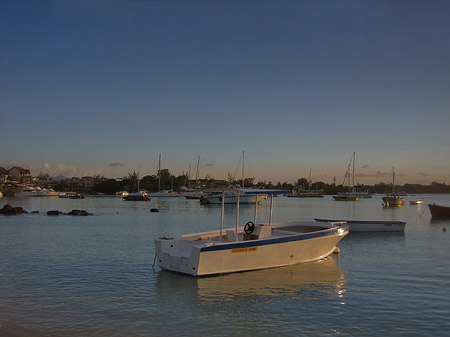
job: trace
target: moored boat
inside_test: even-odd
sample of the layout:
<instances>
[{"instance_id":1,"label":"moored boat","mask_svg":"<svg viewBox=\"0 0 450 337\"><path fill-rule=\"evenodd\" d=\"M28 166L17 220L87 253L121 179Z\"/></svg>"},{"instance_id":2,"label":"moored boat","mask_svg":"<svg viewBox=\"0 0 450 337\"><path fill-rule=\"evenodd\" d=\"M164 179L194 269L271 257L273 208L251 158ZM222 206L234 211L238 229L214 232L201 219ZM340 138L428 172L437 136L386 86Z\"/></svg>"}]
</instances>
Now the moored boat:
<instances>
[{"instance_id":1,"label":"moored boat","mask_svg":"<svg viewBox=\"0 0 450 337\"><path fill-rule=\"evenodd\" d=\"M256 223L257 203L255 207L255 220L247 222L245 226L239 226L239 201L237 205L236 224L234 228L223 229L224 198L222 201L222 208L220 230L184 235L176 237L162 237L155 240L156 260L160 268L171 271L196 276L201 276L254 270L284 266L323 259L336 251L336 245L348 232L348 226L344 224L336 225L324 223L296 221L283 223L272 223L272 211L273 199L271 199L270 217L268 223Z\"/></svg>"},{"instance_id":2,"label":"moored boat","mask_svg":"<svg viewBox=\"0 0 450 337\"><path fill-rule=\"evenodd\" d=\"M324 222L339 223L337 224L343 223L348 224L350 232L393 232L404 231L405 226L407 222L399 221L395 221L373 220L337 220L323 219L315 218L314 220L318 222Z\"/></svg>"},{"instance_id":3,"label":"moored boat","mask_svg":"<svg viewBox=\"0 0 450 337\"><path fill-rule=\"evenodd\" d=\"M390 206L400 206L404 204L406 200L405 198L398 196L398 195L395 191L395 171L393 167L393 173L392 188L392 192L390 195L386 195L382 197L385 206L389 207Z\"/></svg>"},{"instance_id":4,"label":"moored boat","mask_svg":"<svg viewBox=\"0 0 450 337\"><path fill-rule=\"evenodd\" d=\"M83 194L79 193L78 193L71 195L67 198L72 199L83 199L85 198Z\"/></svg>"},{"instance_id":5,"label":"moored boat","mask_svg":"<svg viewBox=\"0 0 450 337\"><path fill-rule=\"evenodd\" d=\"M421 200L411 200L409 201L410 205L418 205L423 203L423 201Z\"/></svg>"},{"instance_id":6,"label":"moored boat","mask_svg":"<svg viewBox=\"0 0 450 337\"><path fill-rule=\"evenodd\" d=\"M343 193L332 197L336 201L358 201L359 199L359 197L352 195L348 193Z\"/></svg>"},{"instance_id":7,"label":"moored boat","mask_svg":"<svg viewBox=\"0 0 450 337\"><path fill-rule=\"evenodd\" d=\"M405 202L405 198L397 196L398 195L387 195L382 197L383 203L384 201L385 206L400 206L404 204Z\"/></svg>"},{"instance_id":8,"label":"moored boat","mask_svg":"<svg viewBox=\"0 0 450 337\"><path fill-rule=\"evenodd\" d=\"M149 197L179 197L180 195L180 194L171 190L160 190L160 191L152 193L149 193Z\"/></svg>"},{"instance_id":9,"label":"moored boat","mask_svg":"<svg viewBox=\"0 0 450 337\"><path fill-rule=\"evenodd\" d=\"M141 192L131 193L122 197L124 201L150 201L150 199L147 194L147 193L143 191L139 191Z\"/></svg>"},{"instance_id":10,"label":"moored boat","mask_svg":"<svg viewBox=\"0 0 450 337\"><path fill-rule=\"evenodd\" d=\"M323 192L323 190L308 190L297 193L287 194L286 196L290 198L320 198L324 197Z\"/></svg>"},{"instance_id":11,"label":"moored boat","mask_svg":"<svg viewBox=\"0 0 450 337\"><path fill-rule=\"evenodd\" d=\"M237 184L228 186L229 187L225 189L221 188L211 189L205 190L203 194L200 199L200 204L204 205L211 204L222 204L223 198L225 204L235 204L239 201L240 204L252 204L259 203L267 199L269 193L273 194L282 192L284 193L287 191L281 191L265 189L255 189L241 188L241 186Z\"/></svg>"},{"instance_id":12,"label":"moored boat","mask_svg":"<svg viewBox=\"0 0 450 337\"><path fill-rule=\"evenodd\" d=\"M290 194L285 195L290 198L322 198L323 196L323 190L321 189L311 189L312 184L311 173L311 168L308 183L308 189L305 190L303 186L302 185L300 190Z\"/></svg>"},{"instance_id":13,"label":"moored boat","mask_svg":"<svg viewBox=\"0 0 450 337\"><path fill-rule=\"evenodd\" d=\"M433 218L450 218L450 207L437 205L435 204L428 204L429 209L431 214Z\"/></svg>"},{"instance_id":14,"label":"moored boat","mask_svg":"<svg viewBox=\"0 0 450 337\"><path fill-rule=\"evenodd\" d=\"M357 201L359 200L359 196L355 195L355 185L354 181L355 165L355 152L353 152L352 158L348 165L348 167L344 177L344 179L343 184L344 186L347 179L350 186L350 170L352 174L352 186L351 191L346 192L342 193L338 193L338 195L332 197L336 201ZM353 162L353 169L351 170L350 169L350 166Z\"/></svg>"}]
</instances>

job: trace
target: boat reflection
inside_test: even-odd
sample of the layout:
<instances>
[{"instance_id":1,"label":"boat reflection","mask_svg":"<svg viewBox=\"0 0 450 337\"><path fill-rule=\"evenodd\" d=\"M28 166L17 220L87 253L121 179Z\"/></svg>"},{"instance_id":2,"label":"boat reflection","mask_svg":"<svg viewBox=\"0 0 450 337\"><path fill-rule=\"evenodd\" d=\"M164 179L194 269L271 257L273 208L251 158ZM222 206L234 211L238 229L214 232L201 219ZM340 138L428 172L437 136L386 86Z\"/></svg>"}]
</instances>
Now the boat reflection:
<instances>
[{"instance_id":1,"label":"boat reflection","mask_svg":"<svg viewBox=\"0 0 450 337\"><path fill-rule=\"evenodd\" d=\"M346 275L337 265L335 258L329 257L319 261L283 267L206 277L196 278L165 271L159 271L157 278L157 290L158 296L171 297L184 297L195 296L200 303L207 303L213 301L246 301L250 298L261 297L286 296L290 298L301 297L317 297L319 293L335 294L338 298L343 297L346 290Z\"/></svg>"}]
</instances>

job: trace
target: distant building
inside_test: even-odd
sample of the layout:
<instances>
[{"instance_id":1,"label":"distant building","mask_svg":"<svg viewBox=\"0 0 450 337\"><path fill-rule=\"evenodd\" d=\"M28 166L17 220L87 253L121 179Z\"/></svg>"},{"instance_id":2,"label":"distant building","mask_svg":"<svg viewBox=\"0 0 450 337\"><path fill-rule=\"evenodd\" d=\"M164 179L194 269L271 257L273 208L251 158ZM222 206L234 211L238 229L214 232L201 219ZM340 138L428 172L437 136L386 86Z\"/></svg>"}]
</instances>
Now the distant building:
<instances>
[{"instance_id":1,"label":"distant building","mask_svg":"<svg viewBox=\"0 0 450 337\"><path fill-rule=\"evenodd\" d=\"M80 177L82 178L74 177L63 180L63 181L65 185L65 190L67 191L79 193L84 193L89 194L93 192L93 187L95 182L94 178L90 176L85 176L87 177Z\"/></svg>"},{"instance_id":2,"label":"distant building","mask_svg":"<svg viewBox=\"0 0 450 337\"><path fill-rule=\"evenodd\" d=\"M19 183L25 184L33 182L32 181L31 173L29 169L25 169L21 167L15 166L9 170L9 175L11 175L15 177ZM8 178L8 180L12 180L10 179Z\"/></svg>"},{"instance_id":3,"label":"distant building","mask_svg":"<svg viewBox=\"0 0 450 337\"><path fill-rule=\"evenodd\" d=\"M1 167L0 168L0 183L4 183L7 182L8 177L9 173L5 168Z\"/></svg>"}]
</instances>

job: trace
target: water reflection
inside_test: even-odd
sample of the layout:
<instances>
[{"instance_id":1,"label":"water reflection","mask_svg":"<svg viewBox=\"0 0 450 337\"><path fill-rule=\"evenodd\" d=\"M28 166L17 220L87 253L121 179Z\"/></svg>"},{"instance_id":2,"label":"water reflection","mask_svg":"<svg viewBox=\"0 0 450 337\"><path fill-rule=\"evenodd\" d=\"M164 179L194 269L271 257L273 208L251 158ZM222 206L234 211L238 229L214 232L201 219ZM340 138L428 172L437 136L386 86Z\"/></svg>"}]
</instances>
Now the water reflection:
<instances>
[{"instance_id":1,"label":"water reflection","mask_svg":"<svg viewBox=\"0 0 450 337\"><path fill-rule=\"evenodd\" d=\"M195 278L164 271L159 272L157 278L157 295L164 297L194 297L201 304L217 301L225 302L230 301L234 303L241 301L245 302L250 298L266 297L314 298L324 294L333 295L337 297L343 297L346 290L346 275L339 267L332 256L320 261L284 267L247 272L199 278Z\"/></svg>"},{"instance_id":2,"label":"water reflection","mask_svg":"<svg viewBox=\"0 0 450 337\"><path fill-rule=\"evenodd\" d=\"M430 222L432 224L446 225L450 225L450 218L448 217L431 217Z\"/></svg>"}]
</instances>

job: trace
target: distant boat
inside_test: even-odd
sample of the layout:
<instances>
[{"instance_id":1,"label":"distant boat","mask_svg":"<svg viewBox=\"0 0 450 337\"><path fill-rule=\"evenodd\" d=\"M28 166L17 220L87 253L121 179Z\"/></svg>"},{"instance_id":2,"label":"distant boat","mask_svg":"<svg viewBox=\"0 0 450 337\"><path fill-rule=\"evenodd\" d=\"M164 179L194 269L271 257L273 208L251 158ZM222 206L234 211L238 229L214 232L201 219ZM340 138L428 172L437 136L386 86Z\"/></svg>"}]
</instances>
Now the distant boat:
<instances>
[{"instance_id":1,"label":"distant boat","mask_svg":"<svg viewBox=\"0 0 450 337\"><path fill-rule=\"evenodd\" d=\"M158 190L157 192L153 192L148 195L151 197L178 197L180 196L179 193L173 191L173 187L173 186L172 187L172 190L162 189L161 188L161 154L159 154L158 176ZM172 180L172 184L173 185L173 179Z\"/></svg>"},{"instance_id":2,"label":"distant boat","mask_svg":"<svg viewBox=\"0 0 450 337\"><path fill-rule=\"evenodd\" d=\"M393 232L404 231L406 223L401 221L365 220L339 220L321 219L315 218L315 221L320 222L329 222L339 224L343 223L349 225L349 232Z\"/></svg>"},{"instance_id":3,"label":"distant boat","mask_svg":"<svg viewBox=\"0 0 450 337\"><path fill-rule=\"evenodd\" d=\"M76 195L76 192L61 192L58 194L58 198L70 198L68 197L72 196Z\"/></svg>"},{"instance_id":4,"label":"distant boat","mask_svg":"<svg viewBox=\"0 0 450 337\"><path fill-rule=\"evenodd\" d=\"M259 203L268 198L268 194L263 192L266 190L254 189L246 189L239 187L241 186L237 184L228 186L225 192L223 192L224 188L206 190L204 194L200 197L200 204L204 205L211 204L223 204L222 198L225 204L237 204L238 200L238 193L239 195L239 204L252 204Z\"/></svg>"},{"instance_id":5,"label":"distant boat","mask_svg":"<svg viewBox=\"0 0 450 337\"><path fill-rule=\"evenodd\" d=\"M286 196L290 198L320 198L324 197L323 192L323 190L308 190L297 193L287 194Z\"/></svg>"},{"instance_id":6,"label":"distant boat","mask_svg":"<svg viewBox=\"0 0 450 337\"><path fill-rule=\"evenodd\" d=\"M139 181L140 165L136 176L137 180L137 192L133 193L130 193L126 195L123 195L122 197L124 201L150 201L147 191L139 189Z\"/></svg>"},{"instance_id":7,"label":"distant boat","mask_svg":"<svg viewBox=\"0 0 450 337\"><path fill-rule=\"evenodd\" d=\"M351 195L350 193L343 193L332 197L336 201L358 201L359 199L359 197Z\"/></svg>"},{"instance_id":8,"label":"distant boat","mask_svg":"<svg viewBox=\"0 0 450 337\"><path fill-rule=\"evenodd\" d=\"M204 197L204 192L201 190L195 190L189 191L190 190L186 191L179 195L186 197L184 198L189 199L194 199L198 200L202 198L203 195Z\"/></svg>"},{"instance_id":9,"label":"distant boat","mask_svg":"<svg viewBox=\"0 0 450 337\"><path fill-rule=\"evenodd\" d=\"M69 199L83 199L85 198L83 194L79 193L75 194L68 196Z\"/></svg>"},{"instance_id":10,"label":"distant boat","mask_svg":"<svg viewBox=\"0 0 450 337\"><path fill-rule=\"evenodd\" d=\"M423 203L423 201L421 200L411 200L409 201L410 205L418 205Z\"/></svg>"},{"instance_id":11,"label":"distant boat","mask_svg":"<svg viewBox=\"0 0 450 337\"><path fill-rule=\"evenodd\" d=\"M355 191L354 177L355 167L355 152L353 152L353 155L351 160L348 166L346 173L345 173L343 185L345 185L347 178L350 186L350 165L353 164L352 175L352 191L343 193L338 193L338 195L332 197L336 201L358 201L360 196L354 195Z\"/></svg>"},{"instance_id":12,"label":"distant boat","mask_svg":"<svg viewBox=\"0 0 450 337\"><path fill-rule=\"evenodd\" d=\"M395 195L387 195L383 197L382 198L383 202L384 201L385 206L400 206L404 204L406 199Z\"/></svg>"},{"instance_id":13,"label":"distant boat","mask_svg":"<svg viewBox=\"0 0 450 337\"><path fill-rule=\"evenodd\" d=\"M310 188L312 184L311 175L311 168L308 183L308 190L304 190L303 185L301 191L295 193L288 194L285 196L292 198L322 198L323 196L323 190L321 189L311 190Z\"/></svg>"},{"instance_id":14,"label":"distant boat","mask_svg":"<svg viewBox=\"0 0 450 337\"><path fill-rule=\"evenodd\" d=\"M372 194L366 191L356 191L354 192L349 192L348 194L352 196L355 196L359 198L372 198Z\"/></svg>"},{"instance_id":15,"label":"distant boat","mask_svg":"<svg viewBox=\"0 0 450 337\"><path fill-rule=\"evenodd\" d=\"M404 204L406 200L405 198L398 196L395 192L395 171L393 167L393 174L392 189L392 193L389 195L385 195L382 199L384 202L385 206L400 206Z\"/></svg>"},{"instance_id":16,"label":"distant boat","mask_svg":"<svg viewBox=\"0 0 450 337\"><path fill-rule=\"evenodd\" d=\"M183 196L187 199L197 199L195 200L201 199L204 194L203 190L199 189L198 190L199 184L199 166L200 156L198 156L196 171L195 180L195 185L193 189L191 188L190 169L190 165L189 168L189 173L187 177L187 178L189 182L188 187L183 186L182 188L181 186L182 193L181 191L180 196L183 197Z\"/></svg>"},{"instance_id":17,"label":"distant boat","mask_svg":"<svg viewBox=\"0 0 450 337\"><path fill-rule=\"evenodd\" d=\"M149 196L152 197L179 197L180 195L180 194L171 190L160 190L160 191L152 193L149 193Z\"/></svg>"},{"instance_id":18,"label":"distant boat","mask_svg":"<svg viewBox=\"0 0 450 337\"><path fill-rule=\"evenodd\" d=\"M139 191L135 193L129 193L128 195L124 195L122 198L126 201L150 201L150 199L146 192L144 191Z\"/></svg>"},{"instance_id":19,"label":"distant boat","mask_svg":"<svg viewBox=\"0 0 450 337\"><path fill-rule=\"evenodd\" d=\"M434 204L428 204L429 209L431 214L433 218L450 218L450 207L445 206L441 206Z\"/></svg>"}]
</instances>

